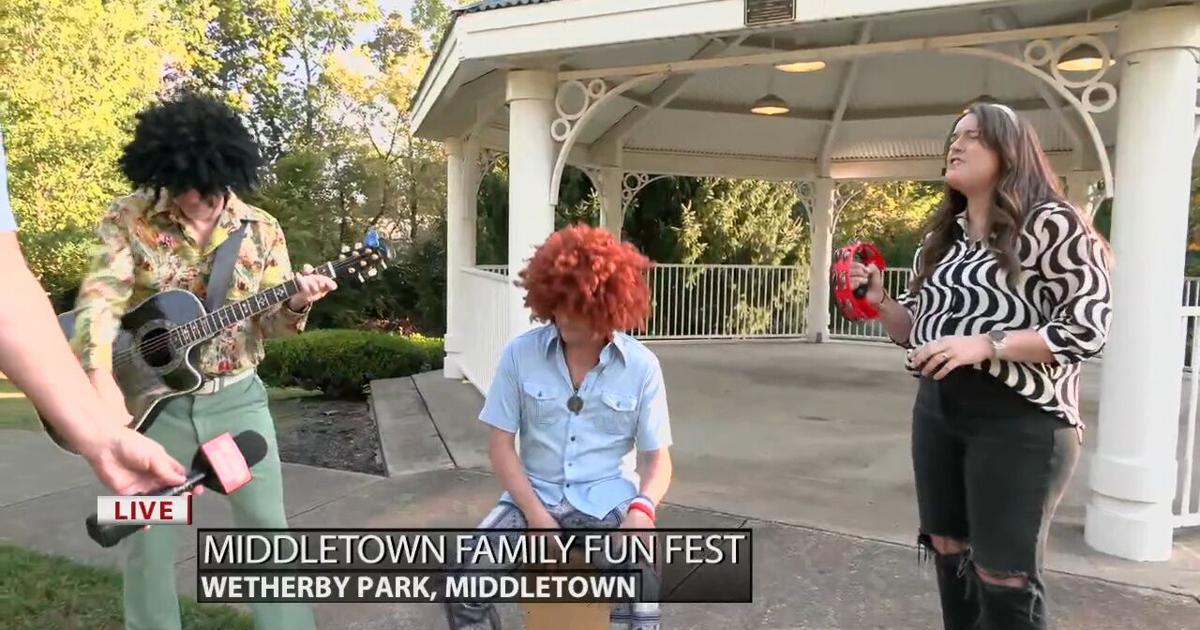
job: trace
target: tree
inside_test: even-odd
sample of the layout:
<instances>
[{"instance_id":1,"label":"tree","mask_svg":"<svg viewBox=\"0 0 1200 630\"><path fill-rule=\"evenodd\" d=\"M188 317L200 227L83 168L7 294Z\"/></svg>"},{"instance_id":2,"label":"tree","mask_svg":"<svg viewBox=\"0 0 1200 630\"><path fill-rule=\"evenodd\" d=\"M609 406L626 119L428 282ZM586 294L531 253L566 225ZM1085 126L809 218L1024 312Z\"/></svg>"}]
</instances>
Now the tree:
<instances>
[{"instance_id":1,"label":"tree","mask_svg":"<svg viewBox=\"0 0 1200 630\"><path fill-rule=\"evenodd\" d=\"M216 11L207 25L207 38L191 46L212 46L214 63L200 66L190 79L191 84L221 92L243 110L267 160L273 161L298 144L317 145L328 139L324 134L330 128L335 90L325 79L326 65L337 52L349 46L356 28L379 18L375 0L209 0Z\"/></svg>"},{"instance_id":2,"label":"tree","mask_svg":"<svg viewBox=\"0 0 1200 630\"><path fill-rule=\"evenodd\" d=\"M433 224L434 217L445 213L445 175L444 158L440 145L414 136L409 111L421 77L429 61L428 53L421 44L419 34L405 24L402 14L392 13L383 22L369 42L330 64L328 77L338 96L337 107L343 114L343 123L368 156L367 162L373 185L367 190L370 224L382 227L397 238L414 241L423 229Z\"/></svg>"},{"instance_id":3,"label":"tree","mask_svg":"<svg viewBox=\"0 0 1200 630\"><path fill-rule=\"evenodd\" d=\"M683 206L681 231L682 263L779 265L795 263L806 235L803 225L794 215L798 199L793 187L786 184L754 180L712 179L704 181L699 196Z\"/></svg>"},{"instance_id":4,"label":"tree","mask_svg":"<svg viewBox=\"0 0 1200 630\"><path fill-rule=\"evenodd\" d=\"M412 20L414 25L428 36L431 47L435 48L439 45L442 38L451 21L451 12L446 0L414 0L412 8ZM460 2L456 4L460 6L465 3Z\"/></svg>"},{"instance_id":5,"label":"tree","mask_svg":"<svg viewBox=\"0 0 1200 630\"><path fill-rule=\"evenodd\" d=\"M921 228L929 214L935 209L941 198L941 187L934 184L910 181L888 182L842 182L838 188L839 194L846 202L837 220L834 239L834 248L856 240L872 242L878 247L890 267L909 268L922 235Z\"/></svg>"},{"instance_id":6,"label":"tree","mask_svg":"<svg viewBox=\"0 0 1200 630\"><path fill-rule=\"evenodd\" d=\"M0 124L4 125L12 202L21 225L20 238L33 271L64 308L87 266L95 223L113 197L128 191L116 164L122 148L130 136L135 114L169 85L164 81L188 71L192 56L184 42L200 37L206 9L202 5L154 0L6 0L0 10Z\"/></svg>"}]
</instances>

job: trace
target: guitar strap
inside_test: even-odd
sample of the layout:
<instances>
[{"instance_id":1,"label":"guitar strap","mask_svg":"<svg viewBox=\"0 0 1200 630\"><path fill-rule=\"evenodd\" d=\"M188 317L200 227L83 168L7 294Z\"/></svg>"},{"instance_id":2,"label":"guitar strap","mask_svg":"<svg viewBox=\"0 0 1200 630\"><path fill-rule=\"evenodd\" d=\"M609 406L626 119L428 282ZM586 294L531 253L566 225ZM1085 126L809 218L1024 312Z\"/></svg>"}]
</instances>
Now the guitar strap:
<instances>
[{"instance_id":1,"label":"guitar strap","mask_svg":"<svg viewBox=\"0 0 1200 630\"><path fill-rule=\"evenodd\" d=\"M210 313L220 308L223 304L232 280L233 268L241 244L249 224L249 220L243 220L239 229L232 233L218 247L215 254L206 292L205 307Z\"/></svg>"}]
</instances>

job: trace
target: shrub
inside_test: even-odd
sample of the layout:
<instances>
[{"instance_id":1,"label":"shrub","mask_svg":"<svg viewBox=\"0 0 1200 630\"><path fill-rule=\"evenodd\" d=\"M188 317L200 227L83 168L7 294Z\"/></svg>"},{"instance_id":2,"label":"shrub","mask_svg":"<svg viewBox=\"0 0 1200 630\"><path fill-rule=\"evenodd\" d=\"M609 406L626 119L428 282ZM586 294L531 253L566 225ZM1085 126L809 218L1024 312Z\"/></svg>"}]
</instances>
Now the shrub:
<instances>
[{"instance_id":1,"label":"shrub","mask_svg":"<svg viewBox=\"0 0 1200 630\"><path fill-rule=\"evenodd\" d=\"M299 387L323 392L327 397L356 398L364 396L369 382L375 379L402 377L442 367L444 352L442 339L419 336L401 336L369 331L329 329L312 331L300 335L267 340L264 360L258 370L265 383L277 387Z\"/></svg>"}]
</instances>

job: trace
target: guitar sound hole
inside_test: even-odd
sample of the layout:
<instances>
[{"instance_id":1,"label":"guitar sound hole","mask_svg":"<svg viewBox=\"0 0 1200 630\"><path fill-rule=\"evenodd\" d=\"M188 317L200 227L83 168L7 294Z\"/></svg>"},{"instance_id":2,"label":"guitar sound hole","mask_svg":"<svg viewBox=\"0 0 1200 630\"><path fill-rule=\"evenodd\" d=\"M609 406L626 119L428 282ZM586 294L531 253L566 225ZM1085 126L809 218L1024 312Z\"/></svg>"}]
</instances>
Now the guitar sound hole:
<instances>
[{"instance_id":1,"label":"guitar sound hole","mask_svg":"<svg viewBox=\"0 0 1200 630\"><path fill-rule=\"evenodd\" d=\"M172 361L172 353L168 342L169 338L169 330L162 328L149 330L143 338L140 346L142 355L147 364L154 368L161 368L166 366Z\"/></svg>"}]
</instances>

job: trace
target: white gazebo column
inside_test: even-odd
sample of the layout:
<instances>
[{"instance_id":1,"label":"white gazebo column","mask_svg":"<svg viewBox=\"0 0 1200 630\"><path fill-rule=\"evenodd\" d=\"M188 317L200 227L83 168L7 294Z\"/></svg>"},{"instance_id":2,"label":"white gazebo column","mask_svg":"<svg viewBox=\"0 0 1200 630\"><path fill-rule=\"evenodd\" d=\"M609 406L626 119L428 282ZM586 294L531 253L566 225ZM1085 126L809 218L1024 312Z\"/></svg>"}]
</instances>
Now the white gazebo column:
<instances>
[{"instance_id":1,"label":"white gazebo column","mask_svg":"<svg viewBox=\"0 0 1200 630\"><path fill-rule=\"evenodd\" d=\"M1120 92L1112 234L1116 263L1113 275L1113 321L1103 360L1097 450L1088 476L1092 493L1087 508L1085 539L1094 549L1127 559L1157 561L1170 559L1173 533L1172 504L1176 488L1176 456L1184 343L1180 312L1196 109L1197 62L1191 50L1200 46L1200 7L1186 6L1154 9L1129 15L1119 26L1119 58L1123 64Z\"/></svg>"},{"instance_id":2,"label":"white gazebo column","mask_svg":"<svg viewBox=\"0 0 1200 630\"><path fill-rule=\"evenodd\" d=\"M1068 201L1075 207L1091 215L1095 211L1094 202L1094 193L1098 182L1101 177L1099 173L1091 171L1070 171L1065 175Z\"/></svg>"},{"instance_id":3,"label":"white gazebo column","mask_svg":"<svg viewBox=\"0 0 1200 630\"><path fill-rule=\"evenodd\" d=\"M834 227L834 214L836 187L834 180L827 178L816 179L813 185L813 198L810 210L811 238L809 290L806 318L806 331L809 342L822 343L829 339L830 272L832 261L832 243Z\"/></svg>"},{"instance_id":4,"label":"white gazebo column","mask_svg":"<svg viewBox=\"0 0 1200 630\"><path fill-rule=\"evenodd\" d=\"M555 100L557 85L556 72L542 70L521 70L508 73L506 98L510 108L509 161L508 271L511 279L515 279L535 250L554 230L554 201L549 198L550 182L556 158L555 146L551 133L551 125L556 115ZM524 290L514 286L511 290L509 337L514 336L530 328L529 310L523 304Z\"/></svg>"},{"instance_id":5,"label":"white gazebo column","mask_svg":"<svg viewBox=\"0 0 1200 630\"><path fill-rule=\"evenodd\" d=\"M606 229L619 239L621 239L624 216L624 207L622 194L624 173L623 169L605 167L600 170L600 195L601 203L600 226Z\"/></svg>"},{"instance_id":6,"label":"white gazebo column","mask_svg":"<svg viewBox=\"0 0 1200 630\"><path fill-rule=\"evenodd\" d=\"M483 161L480 140L477 135L472 135L463 144L462 180L463 184L463 212L460 223L461 229L459 233L460 253L459 262L464 267L473 267L477 265L477 239L478 195L483 175L482 170Z\"/></svg>"},{"instance_id":7,"label":"white gazebo column","mask_svg":"<svg viewBox=\"0 0 1200 630\"><path fill-rule=\"evenodd\" d=\"M447 196L446 239L446 328L444 340L445 356L443 370L445 378L461 379L463 375L459 361L459 355L462 351L462 333L460 325L460 313L463 309L461 290L461 272L463 248L462 235L465 196L463 142L458 137L445 140L447 169L446 192Z\"/></svg>"}]
</instances>

